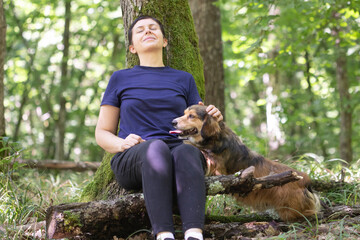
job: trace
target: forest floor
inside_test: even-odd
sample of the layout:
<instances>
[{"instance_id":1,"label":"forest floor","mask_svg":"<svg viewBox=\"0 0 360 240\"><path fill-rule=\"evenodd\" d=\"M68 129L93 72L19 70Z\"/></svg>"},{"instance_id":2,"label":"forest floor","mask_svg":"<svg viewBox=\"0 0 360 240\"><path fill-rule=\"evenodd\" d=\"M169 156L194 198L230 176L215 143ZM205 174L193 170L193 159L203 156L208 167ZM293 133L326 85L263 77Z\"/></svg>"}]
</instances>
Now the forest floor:
<instances>
[{"instance_id":1,"label":"forest floor","mask_svg":"<svg viewBox=\"0 0 360 240\"><path fill-rule=\"evenodd\" d=\"M310 227L308 223L300 223L286 224L282 222L254 222L244 223L249 230L242 234L243 233L237 231L231 230L221 238L217 237L205 237L204 240L215 240L224 239L239 240L262 239L291 239L306 240L310 239L327 240L337 240L341 239L348 240L360 239L360 216L354 217L344 217L343 219L325 223L313 223ZM141 232L127 238L127 240L142 240L153 239L152 234ZM183 239L183 235L179 234L176 239ZM126 240L123 238L118 238L114 237L114 240ZM263 226L263 229L259 229L259 226ZM257 228L253 227L257 225Z\"/></svg>"},{"instance_id":2,"label":"forest floor","mask_svg":"<svg viewBox=\"0 0 360 240\"><path fill-rule=\"evenodd\" d=\"M76 173L69 171L63 172L22 169L15 174L13 170L12 178L0 178L0 239L9 239L13 240L24 239L48 239L43 237L35 238L30 235L26 238L22 232L13 232L14 227L31 223L44 221L45 211L49 206L66 202L77 202L76 198L84 187L93 177L93 172ZM213 220L205 224L208 226L223 225L221 237L204 236L206 240L228 239L327 239L331 240L346 239L360 239L360 206L358 201L360 190L358 181L352 178L347 187L337 190L331 189L331 192L321 192L320 198L332 207L341 206L350 206L340 214L334 213L331 217L321 218L288 224L277 220L276 216L266 213L267 217L261 219L245 221L241 223L223 223ZM255 213L249 209L239 205L229 196L220 195L207 200L207 215L218 216L250 215ZM142 229L124 238L113 237L112 240L138 240L153 239L149 230ZM184 239L180 229L176 235L177 239ZM180 226L177 221L176 225Z\"/></svg>"}]
</instances>

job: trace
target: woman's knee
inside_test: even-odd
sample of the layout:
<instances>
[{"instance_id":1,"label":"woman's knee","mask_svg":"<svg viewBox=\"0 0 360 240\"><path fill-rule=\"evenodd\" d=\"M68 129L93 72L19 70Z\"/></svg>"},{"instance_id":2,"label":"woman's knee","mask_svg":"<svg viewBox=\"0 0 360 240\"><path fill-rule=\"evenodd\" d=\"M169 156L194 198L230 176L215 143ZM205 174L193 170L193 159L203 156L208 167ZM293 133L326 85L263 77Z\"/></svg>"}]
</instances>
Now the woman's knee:
<instances>
[{"instance_id":1,"label":"woman's knee","mask_svg":"<svg viewBox=\"0 0 360 240\"><path fill-rule=\"evenodd\" d=\"M179 164L189 164L193 166L195 165L200 167L203 168L205 160L203 155L199 149L191 145L187 144L181 144L173 150L174 161Z\"/></svg>"},{"instance_id":2,"label":"woman's knee","mask_svg":"<svg viewBox=\"0 0 360 240\"><path fill-rule=\"evenodd\" d=\"M150 168L156 171L157 172L162 172L171 170L172 166L171 155L170 151L166 143L161 140L150 140L146 153L145 162L145 168Z\"/></svg>"},{"instance_id":3,"label":"woman's knee","mask_svg":"<svg viewBox=\"0 0 360 240\"><path fill-rule=\"evenodd\" d=\"M147 150L147 157L152 157L152 155L156 155L156 156L160 154L161 155L169 155L170 153L170 151L167 145L164 141L160 140L149 140L149 142Z\"/></svg>"}]
</instances>

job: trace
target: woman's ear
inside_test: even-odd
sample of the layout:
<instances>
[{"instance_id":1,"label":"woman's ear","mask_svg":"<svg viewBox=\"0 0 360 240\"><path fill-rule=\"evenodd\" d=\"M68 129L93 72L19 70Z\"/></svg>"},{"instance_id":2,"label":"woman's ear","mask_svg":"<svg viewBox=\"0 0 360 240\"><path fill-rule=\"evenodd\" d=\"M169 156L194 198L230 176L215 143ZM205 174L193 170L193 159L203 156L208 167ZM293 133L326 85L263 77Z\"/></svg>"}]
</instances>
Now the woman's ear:
<instances>
[{"instance_id":1,"label":"woman's ear","mask_svg":"<svg viewBox=\"0 0 360 240\"><path fill-rule=\"evenodd\" d=\"M221 130L219 123L212 117L210 115L206 114L201 131L201 137L205 139L215 135L219 133Z\"/></svg>"},{"instance_id":2,"label":"woman's ear","mask_svg":"<svg viewBox=\"0 0 360 240\"><path fill-rule=\"evenodd\" d=\"M165 38L163 38L163 43L164 41L163 46L164 47L166 47L168 44L168 40Z\"/></svg>"},{"instance_id":3,"label":"woman's ear","mask_svg":"<svg viewBox=\"0 0 360 240\"><path fill-rule=\"evenodd\" d=\"M134 54L136 54L137 53L133 45L129 45L129 51Z\"/></svg>"}]
</instances>

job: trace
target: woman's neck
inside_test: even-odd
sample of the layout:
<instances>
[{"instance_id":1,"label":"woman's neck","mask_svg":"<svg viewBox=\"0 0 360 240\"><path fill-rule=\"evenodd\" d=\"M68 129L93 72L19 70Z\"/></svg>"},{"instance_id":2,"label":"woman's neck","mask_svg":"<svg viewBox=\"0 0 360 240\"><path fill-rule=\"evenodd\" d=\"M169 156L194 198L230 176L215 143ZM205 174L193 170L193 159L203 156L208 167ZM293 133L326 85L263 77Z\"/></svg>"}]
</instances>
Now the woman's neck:
<instances>
[{"instance_id":1,"label":"woman's neck","mask_svg":"<svg viewBox=\"0 0 360 240\"><path fill-rule=\"evenodd\" d=\"M140 64L140 66L157 67L164 67L164 65L162 55L162 51L160 55L160 53L151 53L143 54L139 56Z\"/></svg>"}]
</instances>

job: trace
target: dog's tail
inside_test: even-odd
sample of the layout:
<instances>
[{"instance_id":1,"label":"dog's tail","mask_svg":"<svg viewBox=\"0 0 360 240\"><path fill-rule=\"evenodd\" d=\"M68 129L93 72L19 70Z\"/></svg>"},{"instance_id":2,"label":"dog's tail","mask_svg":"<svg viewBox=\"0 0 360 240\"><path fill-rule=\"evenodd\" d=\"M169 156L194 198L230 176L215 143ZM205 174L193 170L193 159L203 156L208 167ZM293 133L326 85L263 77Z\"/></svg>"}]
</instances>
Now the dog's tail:
<instances>
[{"instance_id":1,"label":"dog's tail","mask_svg":"<svg viewBox=\"0 0 360 240\"><path fill-rule=\"evenodd\" d=\"M290 222L302 219L303 218L313 217L319 213L321 209L321 203L319 198L317 194L313 192L310 185L304 188L302 194L298 195L298 199L294 201L294 204L279 206L276 210L278 213L281 219L285 221L290 221Z\"/></svg>"},{"instance_id":2,"label":"dog's tail","mask_svg":"<svg viewBox=\"0 0 360 240\"><path fill-rule=\"evenodd\" d=\"M315 193L313 191L311 187L311 184L304 189L305 200L306 198L309 202L309 206L311 206L309 210L308 209L309 213L308 217L309 216L314 215L321 211L321 205L322 205L320 201L319 196Z\"/></svg>"}]
</instances>

